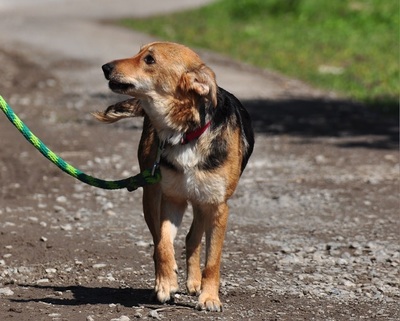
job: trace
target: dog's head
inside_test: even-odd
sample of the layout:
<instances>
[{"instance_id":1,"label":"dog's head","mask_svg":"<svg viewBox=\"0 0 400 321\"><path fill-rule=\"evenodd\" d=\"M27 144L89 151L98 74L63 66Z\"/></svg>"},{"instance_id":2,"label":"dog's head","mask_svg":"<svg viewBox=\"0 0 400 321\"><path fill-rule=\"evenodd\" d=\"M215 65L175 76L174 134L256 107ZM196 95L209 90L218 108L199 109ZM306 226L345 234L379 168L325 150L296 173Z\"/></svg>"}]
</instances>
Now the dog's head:
<instances>
[{"instance_id":1,"label":"dog's head","mask_svg":"<svg viewBox=\"0 0 400 321\"><path fill-rule=\"evenodd\" d=\"M157 100L180 99L190 97L194 99L199 98L203 98L209 101L215 107L217 103L216 93L217 87L214 72L204 64L198 55L190 49L180 44L165 42L156 42L143 46L140 50L138 54L131 58L116 60L102 66L103 71L106 78L109 82L110 89L118 93L129 95L140 98L146 98Z\"/></svg>"}]
</instances>

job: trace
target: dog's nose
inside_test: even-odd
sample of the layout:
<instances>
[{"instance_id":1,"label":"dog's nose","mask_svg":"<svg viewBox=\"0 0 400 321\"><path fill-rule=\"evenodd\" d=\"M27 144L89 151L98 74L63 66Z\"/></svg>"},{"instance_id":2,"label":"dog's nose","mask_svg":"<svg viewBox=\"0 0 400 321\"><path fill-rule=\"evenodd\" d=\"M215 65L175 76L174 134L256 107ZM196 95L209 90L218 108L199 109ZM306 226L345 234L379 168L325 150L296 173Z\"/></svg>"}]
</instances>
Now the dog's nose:
<instances>
[{"instance_id":1,"label":"dog's nose","mask_svg":"<svg viewBox=\"0 0 400 321\"><path fill-rule=\"evenodd\" d=\"M112 63L107 63L102 66L102 69L106 79L108 80L110 79L110 75L112 72L114 68L114 64Z\"/></svg>"}]
</instances>

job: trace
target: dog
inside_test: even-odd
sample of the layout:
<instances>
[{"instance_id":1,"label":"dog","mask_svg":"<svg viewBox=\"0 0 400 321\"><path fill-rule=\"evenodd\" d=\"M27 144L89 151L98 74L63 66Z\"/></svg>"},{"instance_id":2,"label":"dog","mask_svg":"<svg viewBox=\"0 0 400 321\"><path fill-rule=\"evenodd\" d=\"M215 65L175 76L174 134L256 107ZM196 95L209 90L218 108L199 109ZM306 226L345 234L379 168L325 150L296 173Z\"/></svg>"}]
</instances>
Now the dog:
<instances>
[{"instance_id":1,"label":"dog","mask_svg":"<svg viewBox=\"0 0 400 321\"><path fill-rule=\"evenodd\" d=\"M144 116L143 129L138 151L138 157L141 170L152 168L158 155L162 180L158 184L145 186L143 192L143 208L145 220L152 235L154 244L155 284L154 290L156 298L162 303L169 301L178 290L177 271L173 242L189 202L193 207L193 221L186 239L187 291L189 295L199 295L197 310L222 311L222 305L219 298L220 266L222 250L228 218L228 200L235 191L240 177L253 150L254 135L249 114L236 97L217 85L214 72L205 64L195 52L183 45L169 42L154 42L141 47L138 54L130 58L115 60L103 65L102 69L112 91L134 97L109 107L103 112L94 113L98 120L111 123L127 117ZM201 243L204 233L206 242L206 262L202 273L200 266Z\"/></svg>"}]
</instances>

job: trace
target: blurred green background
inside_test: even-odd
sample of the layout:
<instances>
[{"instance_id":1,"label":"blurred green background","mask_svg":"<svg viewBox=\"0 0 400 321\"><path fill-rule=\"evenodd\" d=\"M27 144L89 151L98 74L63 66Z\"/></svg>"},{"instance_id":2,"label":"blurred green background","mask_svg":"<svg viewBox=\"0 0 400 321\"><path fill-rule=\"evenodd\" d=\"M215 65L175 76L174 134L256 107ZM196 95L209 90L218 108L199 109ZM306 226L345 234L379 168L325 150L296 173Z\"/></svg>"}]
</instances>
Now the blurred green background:
<instances>
[{"instance_id":1,"label":"blurred green background","mask_svg":"<svg viewBox=\"0 0 400 321\"><path fill-rule=\"evenodd\" d=\"M397 110L399 101L399 64L400 60L399 43L399 0L332 0L328 1L316 0L221 0L199 9L146 19L126 19L122 21L123 25L155 35L161 39L183 43L189 46L209 49L262 68L267 68L305 81L317 87L337 92L345 98L359 101L383 110Z\"/></svg>"}]
</instances>

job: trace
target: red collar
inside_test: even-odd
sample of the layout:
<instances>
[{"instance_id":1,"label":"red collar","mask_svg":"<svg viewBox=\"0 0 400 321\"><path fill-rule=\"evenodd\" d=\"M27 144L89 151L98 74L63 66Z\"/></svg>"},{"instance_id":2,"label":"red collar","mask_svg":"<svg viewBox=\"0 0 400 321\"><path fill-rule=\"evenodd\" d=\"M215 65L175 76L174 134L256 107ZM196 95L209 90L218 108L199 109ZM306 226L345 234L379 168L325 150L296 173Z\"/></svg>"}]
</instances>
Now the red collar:
<instances>
[{"instance_id":1,"label":"red collar","mask_svg":"<svg viewBox=\"0 0 400 321\"><path fill-rule=\"evenodd\" d=\"M181 144L183 145L187 144L192 141L198 138L209 128L211 124L211 120L204 125L204 126L197 129L193 131L185 133L183 137L182 136Z\"/></svg>"}]
</instances>

